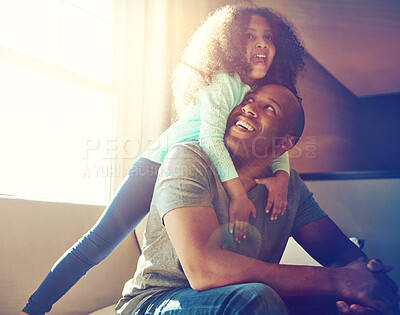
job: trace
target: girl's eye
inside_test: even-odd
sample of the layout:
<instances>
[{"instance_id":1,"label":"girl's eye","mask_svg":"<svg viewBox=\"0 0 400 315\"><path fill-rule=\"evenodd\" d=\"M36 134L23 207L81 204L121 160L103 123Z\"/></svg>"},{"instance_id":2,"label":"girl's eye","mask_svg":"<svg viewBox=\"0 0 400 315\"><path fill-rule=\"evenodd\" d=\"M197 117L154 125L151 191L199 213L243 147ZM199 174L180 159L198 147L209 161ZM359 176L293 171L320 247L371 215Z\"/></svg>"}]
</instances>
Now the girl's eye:
<instances>
[{"instance_id":1,"label":"girl's eye","mask_svg":"<svg viewBox=\"0 0 400 315\"><path fill-rule=\"evenodd\" d=\"M245 100L247 104L248 103L253 103L254 101L255 100L251 97Z\"/></svg>"},{"instance_id":2,"label":"girl's eye","mask_svg":"<svg viewBox=\"0 0 400 315\"><path fill-rule=\"evenodd\" d=\"M251 40L255 37L250 33L246 33L245 35L245 39L247 40Z\"/></svg>"},{"instance_id":3,"label":"girl's eye","mask_svg":"<svg viewBox=\"0 0 400 315\"><path fill-rule=\"evenodd\" d=\"M264 36L264 39L268 41L272 41L272 35L268 35Z\"/></svg>"}]
</instances>

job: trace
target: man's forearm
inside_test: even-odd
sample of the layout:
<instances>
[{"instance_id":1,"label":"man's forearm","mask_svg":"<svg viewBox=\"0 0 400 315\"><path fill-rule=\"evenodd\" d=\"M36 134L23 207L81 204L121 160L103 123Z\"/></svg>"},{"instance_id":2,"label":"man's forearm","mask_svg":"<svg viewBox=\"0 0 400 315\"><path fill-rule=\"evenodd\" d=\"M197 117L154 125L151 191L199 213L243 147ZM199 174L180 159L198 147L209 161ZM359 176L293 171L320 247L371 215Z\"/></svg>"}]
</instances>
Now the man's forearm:
<instances>
[{"instance_id":1,"label":"man's forearm","mask_svg":"<svg viewBox=\"0 0 400 315\"><path fill-rule=\"evenodd\" d=\"M233 284L244 283L257 282L266 284L273 288L279 295L284 296L330 295L335 296L339 296L336 284L339 277L339 269L308 266L299 266L272 264L255 259L218 248L212 249L208 248L207 253L202 253L202 262L197 259L197 263L193 265L193 269L189 271L188 278L192 278L191 284L195 290L204 290Z\"/></svg>"},{"instance_id":2,"label":"man's forearm","mask_svg":"<svg viewBox=\"0 0 400 315\"><path fill-rule=\"evenodd\" d=\"M198 290L204 290L233 284L255 282L264 283L270 286L283 296L296 295L337 295L336 282L338 269L304 266L290 266L266 263L255 259L222 249L220 227L215 217L215 212L212 208L202 207L189 207L184 209L176 209L165 215L164 219L168 234L177 252L186 275L193 289Z\"/></svg>"},{"instance_id":3,"label":"man's forearm","mask_svg":"<svg viewBox=\"0 0 400 315\"><path fill-rule=\"evenodd\" d=\"M204 290L233 284L257 282L267 284L282 296L331 295L339 299L378 309L386 309L398 295L391 291L391 284L368 270L366 260L361 258L341 268L279 265L268 263L222 249L220 227L213 208L209 207L186 207L173 209L164 216L165 225L170 239L177 253L186 276L193 290ZM388 296L384 300L386 306L382 308L380 300L382 296L381 292L386 292ZM316 221L317 227L322 223Z\"/></svg>"},{"instance_id":4,"label":"man's forearm","mask_svg":"<svg viewBox=\"0 0 400 315\"><path fill-rule=\"evenodd\" d=\"M329 217L324 217L298 229L293 235L295 240L315 259L324 266L331 267L341 267L346 265L360 257L366 258L366 255L353 243L347 237Z\"/></svg>"}]
</instances>

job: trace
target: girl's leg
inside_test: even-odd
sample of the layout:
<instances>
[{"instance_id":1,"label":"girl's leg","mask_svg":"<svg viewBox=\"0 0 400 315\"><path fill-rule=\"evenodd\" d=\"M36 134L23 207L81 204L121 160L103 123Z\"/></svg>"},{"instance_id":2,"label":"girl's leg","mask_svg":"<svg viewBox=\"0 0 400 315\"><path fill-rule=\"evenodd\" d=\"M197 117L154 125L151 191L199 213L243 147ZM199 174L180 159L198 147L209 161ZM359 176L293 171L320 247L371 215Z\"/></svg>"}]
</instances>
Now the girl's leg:
<instances>
[{"instance_id":1,"label":"girl's leg","mask_svg":"<svg viewBox=\"0 0 400 315\"><path fill-rule=\"evenodd\" d=\"M275 291L265 284L257 283L246 283L248 284L231 285L204 291L196 291L190 288L179 288L146 300L135 313L135 315L155 314L195 314L208 315L222 314L226 315L231 314L241 314L245 315L249 314L256 315L266 314L287 315L288 313L285 305L282 300Z\"/></svg>"},{"instance_id":2,"label":"girl's leg","mask_svg":"<svg viewBox=\"0 0 400 315\"><path fill-rule=\"evenodd\" d=\"M30 298L25 310L32 314L42 314L49 311L54 303L70 289L87 271L107 257L113 250L138 224L149 211L150 204L158 171L160 164L156 163L144 158L139 158L133 165L108 206L92 229L88 232L61 257L56 263L38 289Z\"/></svg>"}]
</instances>

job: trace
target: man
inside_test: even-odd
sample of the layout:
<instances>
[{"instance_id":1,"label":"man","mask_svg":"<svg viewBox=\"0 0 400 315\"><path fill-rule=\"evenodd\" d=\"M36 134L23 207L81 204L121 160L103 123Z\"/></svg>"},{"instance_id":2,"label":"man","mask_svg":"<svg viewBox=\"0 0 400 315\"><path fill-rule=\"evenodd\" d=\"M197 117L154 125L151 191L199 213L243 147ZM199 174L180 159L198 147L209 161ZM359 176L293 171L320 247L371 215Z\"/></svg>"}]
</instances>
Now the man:
<instances>
[{"instance_id":1,"label":"man","mask_svg":"<svg viewBox=\"0 0 400 315\"><path fill-rule=\"evenodd\" d=\"M295 96L285 87L278 85L267 85L246 96L242 104L233 110L228 120L225 141L244 187L257 210L256 218L250 218L247 238L237 244L228 230L228 209L229 201L214 167L206 155L196 143L179 144L172 148L160 169L145 234L144 246L134 278L126 283L122 298L117 306L117 314L163 314L247 314L286 314L296 306L300 296L300 307L307 306L307 297L319 296L310 302L311 310L302 310L303 314L327 314L337 307L332 301L339 301L337 306L343 314L394 314L398 303L397 287L385 273L390 268L376 260L368 261L364 255L321 210L296 172L292 170L288 190L288 205L286 213L277 220L271 220L265 211L266 191L265 187L256 183L257 178L268 176L268 166L271 161L293 147L302 133L304 122L304 113ZM294 237L309 253L326 267L292 266L278 264L289 236Z\"/></svg>"}]
</instances>

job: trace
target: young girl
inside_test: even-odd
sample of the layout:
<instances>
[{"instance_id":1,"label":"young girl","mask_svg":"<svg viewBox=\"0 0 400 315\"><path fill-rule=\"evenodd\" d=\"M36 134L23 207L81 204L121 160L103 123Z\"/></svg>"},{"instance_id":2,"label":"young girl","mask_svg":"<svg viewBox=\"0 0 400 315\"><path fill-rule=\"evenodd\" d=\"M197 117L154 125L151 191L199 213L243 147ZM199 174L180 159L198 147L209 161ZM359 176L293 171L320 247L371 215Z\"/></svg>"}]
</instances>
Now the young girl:
<instances>
[{"instance_id":1,"label":"young girl","mask_svg":"<svg viewBox=\"0 0 400 315\"><path fill-rule=\"evenodd\" d=\"M158 169L170 147L175 143L198 138L201 147L207 153L218 172L230 199L229 215L230 219L230 231L235 233L235 239L238 243L245 236L250 213L255 214L254 207L247 197L223 140L227 118L234 107L242 102L244 96L251 88L268 83L282 83L296 94L295 83L296 77L303 67L304 50L289 24L278 15L265 8L256 8L237 5L223 7L210 16L196 32L189 42L174 76L173 90L175 94L177 111L180 115L180 119L161 135L158 141L134 164L111 202L93 228L59 259L36 292L32 295L23 311L29 314L43 314L51 309L52 305L76 283L89 269L103 260L139 223L149 209ZM266 212L274 205L270 218L275 220L286 208L288 175L289 171L287 155L275 161L271 166L275 174L272 178L257 181L266 185L269 191ZM251 130L251 126L242 125L241 127Z\"/></svg>"}]
</instances>

